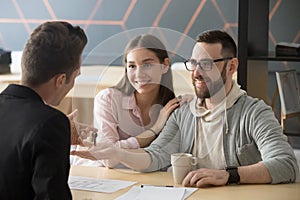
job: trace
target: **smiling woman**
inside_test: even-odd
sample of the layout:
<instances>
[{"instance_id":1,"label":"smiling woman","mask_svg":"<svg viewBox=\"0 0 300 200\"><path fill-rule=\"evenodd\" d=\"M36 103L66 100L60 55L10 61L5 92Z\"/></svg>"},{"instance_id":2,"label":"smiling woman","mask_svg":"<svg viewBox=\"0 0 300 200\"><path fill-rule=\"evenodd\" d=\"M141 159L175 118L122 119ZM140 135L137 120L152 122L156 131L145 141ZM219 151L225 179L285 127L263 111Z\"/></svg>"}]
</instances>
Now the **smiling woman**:
<instances>
[{"instance_id":1,"label":"smiling woman","mask_svg":"<svg viewBox=\"0 0 300 200\"><path fill-rule=\"evenodd\" d=\"M147 93L152 97L154 102L157 100L157 96L159 92L161 79L163 74L167 73L170 65L167 57L164 61L165 63L161 64L158 58L155 53L145 48L136 49L127 54L127 59L126 68L128 80L135 89L137 91L136 95L137 99L140 95L138 94L146 95Z\"/></svg>"}]
</instances>

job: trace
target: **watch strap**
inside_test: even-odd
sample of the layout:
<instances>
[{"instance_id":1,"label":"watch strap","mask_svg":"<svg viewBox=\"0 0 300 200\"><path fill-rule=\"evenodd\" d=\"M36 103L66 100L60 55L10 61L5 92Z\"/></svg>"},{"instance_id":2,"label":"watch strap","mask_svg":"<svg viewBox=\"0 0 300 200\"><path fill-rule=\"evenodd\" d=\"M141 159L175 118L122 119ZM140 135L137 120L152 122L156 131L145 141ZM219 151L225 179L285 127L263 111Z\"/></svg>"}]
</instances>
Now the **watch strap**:
<instances>
[{"instance_id":1,"label":"watch strap","mask_svg":"<svg viewBox=\"0 0 300 200\"><path fill-rule=\"evenodd\" d=\"M238 168L234 166L228 166L230 167L226 167L226 171L229 173L229 177L227 183L228 184L239 184L240 182L240 177L238 173Z\"/></svg>"}]
</instances>

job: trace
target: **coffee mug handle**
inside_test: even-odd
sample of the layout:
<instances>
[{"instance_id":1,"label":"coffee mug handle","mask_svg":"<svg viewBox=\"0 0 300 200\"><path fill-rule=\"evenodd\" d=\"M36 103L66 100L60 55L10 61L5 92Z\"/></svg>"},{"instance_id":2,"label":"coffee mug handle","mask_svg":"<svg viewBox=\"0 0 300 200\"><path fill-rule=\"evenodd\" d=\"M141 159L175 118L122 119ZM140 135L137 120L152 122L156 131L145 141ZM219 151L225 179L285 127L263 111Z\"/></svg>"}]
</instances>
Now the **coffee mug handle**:
<instances>
[{"instance_id":1,"label":"coffee mug handle","mask_svg":"<svg viewBox=\"0 0 300 200\"><path fill-rule=\"evenodd\" d=\"M195 166L196 164L197 166L197 157L191 157L191 165Z\"/></svg>"}]
</instances>

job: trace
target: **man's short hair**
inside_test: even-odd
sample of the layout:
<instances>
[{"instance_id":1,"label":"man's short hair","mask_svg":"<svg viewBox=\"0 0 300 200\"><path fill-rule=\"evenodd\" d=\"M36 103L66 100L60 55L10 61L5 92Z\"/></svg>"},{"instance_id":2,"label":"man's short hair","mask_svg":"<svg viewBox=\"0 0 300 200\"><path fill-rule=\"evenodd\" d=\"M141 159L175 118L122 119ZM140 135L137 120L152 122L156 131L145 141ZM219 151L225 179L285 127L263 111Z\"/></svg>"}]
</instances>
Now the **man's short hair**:
<instances>
[{"instance_id":1,"label":"man's short hair","mask_svg":"<svg viewBox=\"0 0 300 200\"><path fill-rule=\"evenodd\" d=\"M78 26L73 26L67 22L59 21L53 21L51 22L46 22L38 26L32 33L25 46L22 57L22 82L31 86L36 86L44 83L48 81L57 74L65 73L67 82L73 72L80 67L82 51L87 43L87 38L83 30Z\"/></svg>"},{"instance_id":2,"label":"man's short hair","mask_svg":"<svg viewBox=\"0 0 300 200\"><path fill-rule=\"evenodd\" d=\"M218 30L210 30L202 33L198 36L197 41L197 42L212 43L210 44L220 43L222 46L221 54L225 57L236 57L237 52L237 48L235 43L233 39L229 34L224 31Z\"/></svg>"}]
</instances>

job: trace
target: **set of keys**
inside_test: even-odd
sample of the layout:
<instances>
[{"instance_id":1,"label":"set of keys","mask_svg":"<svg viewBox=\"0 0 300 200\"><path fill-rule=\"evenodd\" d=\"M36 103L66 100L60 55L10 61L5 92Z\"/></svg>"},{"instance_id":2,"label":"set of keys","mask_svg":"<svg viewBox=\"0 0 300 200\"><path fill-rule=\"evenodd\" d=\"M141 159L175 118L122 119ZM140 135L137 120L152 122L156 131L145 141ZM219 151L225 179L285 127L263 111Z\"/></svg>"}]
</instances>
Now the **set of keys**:
<instances>
[{"instance_id":1,"label":"set of keys","mask_svg":"<svg viewBox=\"0 0 300 200\"><path fill-rule=\"evenodd\" d=\"M94 146L96 146L97 140L97 136L98 136L97 132L93 131L88 131L82 130L80 136L82 139L88 142L93 143Z\"/></svg>"},{"instance_id":2,"label":"set of keys","mask_svg":"<svg viewBox=\"0 0 300 200\"><path fill-rule=\"evenodd\" d=\"M95 147L96 145L96 141L98 134L96 132L92 132L91 137L92 137L92 141L94 145Z\"/></svg>"}]
</instances>

